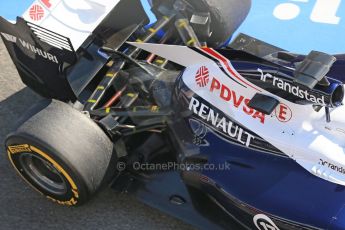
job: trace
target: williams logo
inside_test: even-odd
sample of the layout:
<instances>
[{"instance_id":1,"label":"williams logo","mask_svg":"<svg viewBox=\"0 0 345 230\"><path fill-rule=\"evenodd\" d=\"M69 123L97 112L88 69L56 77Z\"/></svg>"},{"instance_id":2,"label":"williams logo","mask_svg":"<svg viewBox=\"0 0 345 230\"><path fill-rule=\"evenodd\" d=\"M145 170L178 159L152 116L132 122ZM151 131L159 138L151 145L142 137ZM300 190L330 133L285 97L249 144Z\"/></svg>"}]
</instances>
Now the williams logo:
<instances>
[{"instance_id":1,"label":"williams logo","mask_svg":"<svg viewBox=\"0 0 345 230\"><path fill-rule=\"evenodd\" d=\"M302 89L298 86L292 84L288 82L284 81L280 78L274 76L268 73L264 74L263 70L262 69L258 69L261 75L261 81L266 82L271 82L273 86L291 94L304 100L310 101L311 102L315 104L324 105L325 105L325 98L324 96L320 97L314 95L310 93L310 91Z\"/></svg>"},{"instance_id":2,"label":"williams logo","mask_svg":"<svg viewBox=\"0 0 345 230\"><path fill-rule=\"evenodd\" d=\"M267 216L263 214L259 214L255 216L254 216L253 220L255 225L257 229L262 230L279 230L279 229L273 221Z\"/></svg>"},{"instance_id":3,"label":"williams logo","mask_svg":"<svg viewBox=\"0 0 345 230\"><path fill-rule=\"evenodd\" d=\"M197 73L195 77L196 82L199 87L206 87L209 82L209 69L207 67L203 66L197 71Z\"/></svg>"}]
</instances>

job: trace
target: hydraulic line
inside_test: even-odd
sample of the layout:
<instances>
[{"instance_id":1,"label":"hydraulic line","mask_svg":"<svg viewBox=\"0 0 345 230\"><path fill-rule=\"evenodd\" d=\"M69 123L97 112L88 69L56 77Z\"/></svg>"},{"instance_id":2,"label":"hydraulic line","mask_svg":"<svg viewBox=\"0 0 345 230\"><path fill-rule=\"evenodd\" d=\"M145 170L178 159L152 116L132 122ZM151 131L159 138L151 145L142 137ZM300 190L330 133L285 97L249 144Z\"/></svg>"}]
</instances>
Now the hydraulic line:
<instances>
[{"instance_id":1,"label":"hydraulic line","mask_svg":"<svg viewBox=\"0 0 345 230\"><path fill-rule=\"evenodd\" d=\"M87 101L85 105L84 110L91 111L95 109L104 95L106 91L113 83L117 79L120 72L124 67L126 63L125 59L120 61L114 62L113 66L112 66L98 86L91 96ZM158 31L165 27L174 18L174 14L170 16L164 16L155 23L152 27L148 29L142 37L137 39L136 42L147 42L151 39L156 35ZM135 58L139 53L141 49L134 47L130 47L125 53L130 57ZM111 100L106 103L109 107L113 105L109 102L116 101L114 99L115 95Z\"/></svg>"},{"instance_id":2,"label":"hydraulic line","mask_svg":"<svg viewBox=\"0 0 345 230\"><path fill-rule=\"evenodd\" d=\"M104 108L108 108L110 107L121 98L122 95L127 88L127 86L125 86L115 94L104 106Z\"/></svg>"},{"instance_id":3,"label":"hydraulic line","mask_svg":"<svg viewBox=\"0 0 345 230\"><path fill-rule=\"evenodd\" d=\"M159 44L163 44L167 42L168 40L172 35L174 30L171 27L164 35L160 41L159 40ZM152 63L156 57L156 55L154 54L150 54L148 58L147 57L147 62L150 63Z\"/></svg>"}]
</instances>

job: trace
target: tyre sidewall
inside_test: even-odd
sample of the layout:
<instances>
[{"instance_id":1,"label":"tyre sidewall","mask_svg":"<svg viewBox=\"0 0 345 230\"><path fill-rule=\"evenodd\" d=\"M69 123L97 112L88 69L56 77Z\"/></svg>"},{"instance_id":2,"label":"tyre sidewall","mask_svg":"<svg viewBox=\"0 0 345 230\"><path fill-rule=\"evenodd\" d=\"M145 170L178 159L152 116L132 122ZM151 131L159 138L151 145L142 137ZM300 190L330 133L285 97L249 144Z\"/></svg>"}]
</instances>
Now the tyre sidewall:
<instances>
[{"instance_id":1,"label":"tyre sidewall","mask_svg":"<svg viewBox=\"0 0 345 230\"><path fill-rule=\"evenodd\" d=\"M7 139L6 144L8 156L10 161L13 165L22 178L27 182L36 190L49 199L61 205L72 206L83 204L87 200L89 195L87 190L87 186L80 180L81 176L77 172L71 165L69 165L66 159L62 159L61 154L51 147L46 144L33 139L32 137L28 137L22 134L16 134L12 135ZM31 155L32 154L47 161L53 165L61 174L67 186L67 192L63 195L59 195L53 194L48 191L45 191L41 188L27 175L25 174L20 162L19 159L21 155L28 152L29 150Z\"/></svg>"}]
</instances>

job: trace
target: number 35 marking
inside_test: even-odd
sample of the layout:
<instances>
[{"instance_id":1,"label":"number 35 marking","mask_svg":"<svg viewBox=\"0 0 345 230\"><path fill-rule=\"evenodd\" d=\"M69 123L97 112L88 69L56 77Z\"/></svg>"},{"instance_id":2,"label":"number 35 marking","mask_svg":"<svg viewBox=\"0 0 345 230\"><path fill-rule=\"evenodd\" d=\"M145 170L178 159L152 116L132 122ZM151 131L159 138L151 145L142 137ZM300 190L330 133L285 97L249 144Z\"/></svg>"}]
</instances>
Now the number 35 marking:
<instances>
[{"instance_id":1,"label":"number 35 marking","mask_svg":"<svg viewBox=\"0 0 345 230\"><path fill-rule=\"evenodd\" d=\"M332 24L336 25L340 23L340 19L337 15L342 0L317 0L313 8L312 12L310 16L310 20L316 23ZM301 11L299 4L309 3L310 0L290 0L289 2L280 4L275 7L273 14L275 17L281 20L292 20L296 18L300 15Z\"/></svg>"}]
</instances>

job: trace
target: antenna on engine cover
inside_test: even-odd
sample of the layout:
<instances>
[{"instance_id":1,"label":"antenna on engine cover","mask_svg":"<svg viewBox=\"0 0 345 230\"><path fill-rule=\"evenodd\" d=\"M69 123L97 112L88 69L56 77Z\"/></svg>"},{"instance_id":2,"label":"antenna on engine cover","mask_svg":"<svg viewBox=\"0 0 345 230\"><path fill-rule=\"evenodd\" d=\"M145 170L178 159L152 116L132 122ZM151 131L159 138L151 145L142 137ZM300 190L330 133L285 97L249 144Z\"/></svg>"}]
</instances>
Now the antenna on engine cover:
<instances>
[{"instance_id":1,"label":"antenna on engine cover","mask_svg":"<svg viewBox=\"0 0 345 230\"><path fill-rule=\"evenodd\" d=\"M329 123L331 122L330 108L326 106L325 108L326 116L326 122Z\"/></svg>"}]
</instances>

